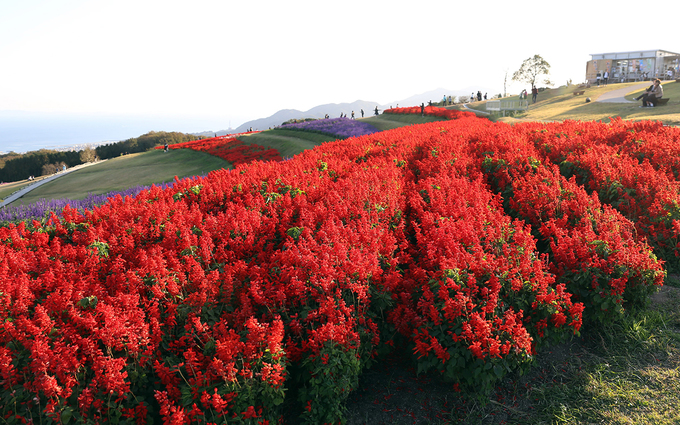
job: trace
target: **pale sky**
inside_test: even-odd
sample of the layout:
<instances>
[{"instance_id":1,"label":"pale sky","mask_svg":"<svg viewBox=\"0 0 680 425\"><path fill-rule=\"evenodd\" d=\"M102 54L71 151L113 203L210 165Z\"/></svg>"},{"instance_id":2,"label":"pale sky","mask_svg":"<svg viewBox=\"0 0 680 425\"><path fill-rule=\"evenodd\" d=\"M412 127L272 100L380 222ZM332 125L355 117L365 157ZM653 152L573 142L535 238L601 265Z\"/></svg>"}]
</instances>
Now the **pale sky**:
<instances>
[{"instance_id":1,"label":"pale sky","mask_svg":"<svg viewBox=\"0 0 680 425\"><path fill-rule=\"evenodd\" d=\"M506 70L509 80L524 60L538 53L551 64L551 78L559 87L569 79L579 83L585 79L586 63L592 53L659 49L680 52L680 36L675 25L651 22L652 29L643 29L644 17L653 7L629 2L606 3L580 0L563 2L517 0L455 1L398 1L346 0L342 1L196 0L0 0L0 110L106 114L143 114L214 117L234 127L248 120L268 116L281 109L306 110L321 104L366 100L384 104L437 88L458 89L478 85L502 92ZM673 2L653 8L677 12L680 8ZM518 93L525 85L514 84L507 91Z\"/></svg>"}]
</instances>

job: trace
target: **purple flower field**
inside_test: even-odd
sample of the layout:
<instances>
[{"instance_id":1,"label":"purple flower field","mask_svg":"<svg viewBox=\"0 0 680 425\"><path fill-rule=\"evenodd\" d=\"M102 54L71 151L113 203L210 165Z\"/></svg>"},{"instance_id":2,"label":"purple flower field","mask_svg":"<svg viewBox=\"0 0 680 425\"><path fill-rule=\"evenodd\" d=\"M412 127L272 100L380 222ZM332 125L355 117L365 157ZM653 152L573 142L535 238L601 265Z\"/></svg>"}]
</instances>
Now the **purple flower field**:
<instances>
[{"instance_id":1,"label":"purple flower field","mask_svg":"<svg viewBox=\"0 0 680 425\"><path fill-rule=\"evenodd\" d=\"M320 133L329 135L344 139L347 138L371 134L378 132L376 128L370 124L358 120L354 120L346 118L333 118L331 119L320 119L311 121L307 121L299 123L287 124L279 127L279 129L286 129L307 131Z\"/></svg>"},{"instance_id":2,"label":"purple flower field","mask_svg":"<svg viewBox=\"0 0 680 425\"><path fill-rule=\"evenodd\" d=\"M8 223L30 220L39 220L49 218L51 211L59 216L66 205L81 211L91 209L96 206L106 203L108 199L119 195L124 198L127 197L134 197L142 191L150 188L152 186L139 186L120 191L113 191L106 194L97 195L91 194L81 200L73 200L64 198L60 199L41 199L31 204L14 206L10 205L4 208L0 209L0 227ZM174 183L163 183L155 186L163 188L171 187Z\"/></svg>"}]
</instances>

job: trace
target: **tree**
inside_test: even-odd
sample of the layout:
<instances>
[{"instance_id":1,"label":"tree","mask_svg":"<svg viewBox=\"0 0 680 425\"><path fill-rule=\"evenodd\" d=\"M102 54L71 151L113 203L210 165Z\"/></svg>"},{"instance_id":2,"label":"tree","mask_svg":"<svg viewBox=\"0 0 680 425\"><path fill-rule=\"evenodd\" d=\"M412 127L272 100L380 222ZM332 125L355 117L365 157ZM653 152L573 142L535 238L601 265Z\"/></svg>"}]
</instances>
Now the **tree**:
<instances>
[{"instance_id":1,"label":"tree","mask_svg":"<svg viewBox=\"0 0 680 425\"><path fill-rule=\"evenodd\" d=\"M79 156L82 163L87 163L94 162L96 158L96 153L94 149L93 149L91 145L87 145L86 148L81 151L80 150Z\"/></svg>"},{"instance_id":2,"label":"tree","mask_svg":"<svg viewBox=\"0 0 680 425\"><path fill-rule=\"evenodd\" d=\"M58 171L57 166L57 164L44 164L42 167L42 175L45 176L54 174Z\"/></svg>"},{"instance_id":3,"label":"tree","mask_svg":"<svg viewBox=\"0 0 680 425\"><path fill-rule=\"evenodd\" d=\"M549 86L553 83L547 78L550 70L550 64L539 55L535 55L532 57L524 60L519 70L514 73L512 79L514 81L522 81L531 84L532 88L536 86L536 81L541 75L545 75L546 79L542 82Z\"/></svg>"}]
</instances>

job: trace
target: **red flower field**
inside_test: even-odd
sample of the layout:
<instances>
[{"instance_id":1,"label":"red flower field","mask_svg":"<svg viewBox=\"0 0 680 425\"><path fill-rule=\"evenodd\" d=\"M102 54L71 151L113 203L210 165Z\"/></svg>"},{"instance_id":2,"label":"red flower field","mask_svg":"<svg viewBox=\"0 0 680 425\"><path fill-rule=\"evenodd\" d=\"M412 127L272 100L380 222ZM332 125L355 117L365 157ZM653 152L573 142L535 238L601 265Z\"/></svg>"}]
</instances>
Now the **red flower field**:
<instances>
[{"instance_id":1,"label":"red flower field","mask_svg":"<svg viewBox=\"0 0 680 425\"><path fill-rule=\"evenodd\" d=\"M611 322L629 305L643 305L665 278L665 266L677 268L679 220L677 148L680 131L652 123L586 122L502 124L447 110L448 121L417 125L324 144L284 162L255 162L177 182L169 189L152 188L132 198L119 198L85 213L66 208L61 219L0 227L0 389L3 419L8 423L34 423L48 418L57 423L280 423L284 407L293 409L305 424L337 423L343 419L344 402L365 368L391 350L411 353L419 371L435 370L464 389L486 390L510 371L527 368L538 347L557 343L589 326ZM224 147L224 137L196 142L191 148L219 155L236 164L256 155ZM261 154L260 159L276 159L274 154Z\"/></svg>"},{"instance_id":2,"label":"red flower field","mask_svg":"<svg viewBox=\"0 0 680 425\"><path fill-rule=\"evenodd\" d=\"M276 149L268 149L259 145L245 143L237 139L233 134L229 136L219 136L212 138L180 143L169 145L169 149L190 149L207 153L221 158L235 165L248 163L256 160L267 161L281 161L282 157ZM163 146L157 146L156 149L163 149Z\"/></svg>"}]
</instances>

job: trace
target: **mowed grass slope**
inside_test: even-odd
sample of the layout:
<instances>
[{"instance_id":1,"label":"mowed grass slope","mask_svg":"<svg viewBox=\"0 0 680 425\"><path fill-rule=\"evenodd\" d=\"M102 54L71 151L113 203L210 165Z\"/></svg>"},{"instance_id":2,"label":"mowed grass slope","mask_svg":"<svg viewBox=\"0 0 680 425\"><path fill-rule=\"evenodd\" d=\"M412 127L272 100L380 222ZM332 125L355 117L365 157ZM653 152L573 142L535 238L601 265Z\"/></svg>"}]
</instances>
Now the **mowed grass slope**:
<instances>
[{"instance_id":1,"label":"mowed grass slope","mask_svg":"<svg viewBox=\"0 0 680 425\"><path fill-rule=\"evenodd\" d=\"M418 124L436 121L443 121L445 118L407 114L381 114L381 115L365 118L362 121L367 122L377 128L378 130L383 131L415 124Z\"/></svg>"},{"instance_id":2,"label":"mowed grass slope","mask_svg":"<svg viewBox=\"0 0 680 425\"><path fill-rule=\"evenodd\" d=\"M154 150L143 153L128 155L108 160L73 172L58 178L31 191L13 204L27 204L43 198L48 199L83 199L89 194L103 194L113 191L123 190L141 185L159 184L173 181L176 176L180 178L206 174L210 171L225 168L231 168L231 164L217 157L208 154L187 149L171 150L166 153L161 150Z\"/></svg>"},{"instance_id":3,"label":"mowed grass slope","mask_svg":"<svg viewBox=\"0 0 680 425\"><path fill-rule=\"evenodd\" d=\"M327 141L337 140L335 137L317 133L292 130L271 129L262 132L243 135L237 138L245 143L255 144L269 148L277 149L283 158L290 158L305 150L311 149Z\"/></svg>"}]
</instances>

